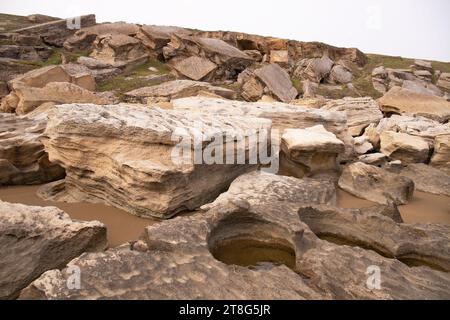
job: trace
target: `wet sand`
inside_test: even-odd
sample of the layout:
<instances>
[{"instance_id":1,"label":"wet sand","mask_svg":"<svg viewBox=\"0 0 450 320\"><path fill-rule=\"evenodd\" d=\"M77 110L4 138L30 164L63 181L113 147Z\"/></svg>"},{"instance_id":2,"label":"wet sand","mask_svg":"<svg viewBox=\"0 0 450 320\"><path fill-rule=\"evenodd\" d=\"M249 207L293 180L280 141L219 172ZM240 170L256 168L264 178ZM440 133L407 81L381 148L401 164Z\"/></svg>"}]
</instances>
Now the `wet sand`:
<instances>
[{"instance_id":1,"label":"wet sand","mask_svg":"<svg viewBox=\"0 0 450 320\"><path fill-rule=\"evenodd\" d=\"M398 208L405 223L413 224L414 223L437 223L450 225L450 197L434 195L418 191L415 191L413 200L406 205L400 206ZM358 198L345 191L338 189L338 206L345 208L362 208L376 205L376 203L366 200Z\"/></svg>"},{"instance_id":2,"label":"wet sand","mask_svg":"<svg viewBox=\"0 0 450 320\"><path fill-rule=\"evenodd\" d=\"M68 203L45 201L39 198L36 193L39 186L15 186L13 187L6 187L0 188L0 199L7 202L39 206L55 206L68 213L71 219L89 221L96 220L105 224L107 228L107 234L108 242L110 247L115 247L130 241L137 240L142 233L147 225L158 223L158 220L146 219L135 216L116 208L100 204L80 203Z\"/></svg>"}]
</instances>

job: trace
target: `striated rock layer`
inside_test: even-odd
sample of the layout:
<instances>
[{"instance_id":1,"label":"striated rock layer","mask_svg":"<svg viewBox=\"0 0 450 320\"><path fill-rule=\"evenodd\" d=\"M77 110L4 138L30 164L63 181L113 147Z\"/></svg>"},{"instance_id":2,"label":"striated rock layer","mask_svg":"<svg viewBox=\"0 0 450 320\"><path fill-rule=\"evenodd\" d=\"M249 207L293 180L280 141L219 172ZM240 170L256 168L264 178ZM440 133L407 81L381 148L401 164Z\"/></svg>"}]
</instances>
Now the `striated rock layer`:
<instances>
[{"instance_id":1,"label":"striated rock layer","mask_svg":"<svg viewBox=\"0 0 450 320\"><path fill-rule=\"evenodd\" d=\"M252 173L236 179L231 188L201 214L164 221L160 224L147 227L141 241L102 253L85 254L69 263L80 267L83 276L81 280L82 290L68 290L65 284L68 277L65 270L52 270L45 273L22 292L21 298L68 299L262 299L449 299L449 273L430 268L427 264L435 264L447 271L449 261L448 228L430 225L410 226L397 223L383 213L387 207L368 208L360 211L325 209L315 206L327 198L323 192L331 184L309 179L299 179L256 173ZM347 239L354 233L360 244L349 246L320 239L327 226L338 225L335 234ZM257 247L253 250L281 250L288 261L266 260L255 251L247 251L249 243ZM381 286L375 289L370 287L368 270L374 266L380 268ZM373 227L372 223L381 223L392 231L391 237L383 239ZM363 245L367 241L387 250L366 250ZM404 263L396 259L414 258L416 268ZM232 251L224 252L222 247L235 244ZM301 190L316 196L312 198L303 197ZM248 261L253 253L258 261Z\"/></svg>"},{"instance_id":2,"label":"striated rock layer","mask_svg":"<svg viewBox=\"0 0 450 320\"><path fill-rule=\"evenodd\" d=\"M210 116L141 106L125 105L102 106L73 104L57 106L50 114L43 142L51 160L66 168L65 191L67 199L106 203L143 217L168 218L183 210L192 210L211 200L226 188L237 176L257 167L247 161L237 165L235 160L228 164L201 162L196 153L183 155L177 146L178 142L189 143L189 152L192 148L190 143L193 139L204 155L214 153L214 145L223 150L226 144L218 138L227 136L241 143L246 145L242 148L245 158L248 154L248 134L242 130L254 129L256 134L261 132L270 133L270 120L245 117L228 117ZM236 152L237 148L233 148L231 152Z\"/></svg>"},{"instance_id":3,"label":"striated rock layer","mask_svg":"<svg viewBox=\"0 0 450 320\"><path fill-rule=\"evenodd\" d=\"M0 201L0 249L1 253L0 272L0 299L12 299L17 297L22 289L28 285L47 270L63 267L72 259L87 251L105 250L106 246L106 227L98 221L86 222L72 221L66 213L54 207L38 207L15 204Z\"/></svg>"}]
</instances>

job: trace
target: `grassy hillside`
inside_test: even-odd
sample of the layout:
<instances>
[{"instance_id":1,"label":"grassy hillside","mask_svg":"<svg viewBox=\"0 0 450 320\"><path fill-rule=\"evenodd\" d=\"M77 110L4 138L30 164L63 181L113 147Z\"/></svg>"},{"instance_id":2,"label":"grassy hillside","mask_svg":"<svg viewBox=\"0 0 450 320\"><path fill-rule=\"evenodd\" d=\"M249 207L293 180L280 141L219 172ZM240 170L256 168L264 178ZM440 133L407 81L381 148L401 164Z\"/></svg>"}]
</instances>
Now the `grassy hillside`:
<instances>
[{"instance_id":1,"label":"grassy hillside","mask_svg":"<svg viewBox=\"0 0 450 320\"><path fill-rule=\"evenodd\" d=\"M14 30L31 26L35 24L27 19L27 17L0 13L0 32L5 32Z\"/></svg>"}]
</instances>

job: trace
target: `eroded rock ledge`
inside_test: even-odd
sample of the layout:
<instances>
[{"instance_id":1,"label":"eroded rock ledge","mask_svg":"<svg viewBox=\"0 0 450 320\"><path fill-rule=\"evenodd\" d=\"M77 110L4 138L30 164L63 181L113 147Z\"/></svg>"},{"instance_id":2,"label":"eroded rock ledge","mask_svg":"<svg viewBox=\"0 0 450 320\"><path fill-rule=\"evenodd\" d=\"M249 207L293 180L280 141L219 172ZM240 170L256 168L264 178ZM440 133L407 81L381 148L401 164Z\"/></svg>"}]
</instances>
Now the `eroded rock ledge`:
<instances>
[{"instance_id":1,"label":"eroded rock ledge","mask_svg":"<svg viewBox=\"0 0 450 320\"><path fill-rule=\"evenodd\" d=\"M314 233L321 235L320 223L327 227L327 218L331 217L329 225L343 224L335 231L346 238L355 229L355 236L371 241L380 235L371 228L371 221L381 221L386 227L400 231L379 242L396 256L402 251L401 246L415 242L417 249L414 257L421 261L424 256L447 270L449 261L448 238L448 228L430 225L412 226L399 224L383 213L393 210L382 206L357 212L333 209L331 215L321 206L312 209L316 204L330 201L327 189L330 183L306 179L302 180L265 174L251 173L236 180L228 192L224 194L211 205L203 207L204 213L186 217L180 217L147 227L141 241L102 253L85 254L74 260L69 265L81 267L83 290L68 290L65 285L67 277L65 270L52 270L45 273L22 292L21 298L68 299L100 299L105 298L128 299L350 299L449 299L450 275L446 272L438 271L423 265L411 267L393 257L389 258L358 246L349 246L322 240ZM225 245L254 242L259 246L283 251L292 261L283 265L265 264L246 267L230 264L221 250ZM379 266L382 278L382 286L379 291L367 288L367 271L369 266ZM301 190L306 190L312 197L303 196ZM442 245L444 250L438 252L436 247ZM237 250L244 250L237 245Z\"/></svg>"},{"instance_id":2,"label":"eroded rock ledge","mask_svg":"<svg viewBox=\"0 0 450 320\"><path fill-rule=\"evenodd\" d=\"M215 164L194 164L193 156L188 157L187 162L177 163L173 161L172 152L181 139L176 130L185 129L184 135L190 142L198 132L204 133L199 142L203 152L216 135L230 135L240 141L248 139L248 134L243 131L253 129L256 133L270 130L270 120L247 117L211 116L132 105L120 105L106 106L73 104L57 106L49 115L49 121L44 135L43 142L51 160L59 164L66 169L65 190L67 200L98 202L103 202L140 216L149 217L168 218L183 210L192 210L212 200L230 185L236 177L258 166L254 164ZM244 150L247 157L249 150Z\"/></svg>"}]
</instances>

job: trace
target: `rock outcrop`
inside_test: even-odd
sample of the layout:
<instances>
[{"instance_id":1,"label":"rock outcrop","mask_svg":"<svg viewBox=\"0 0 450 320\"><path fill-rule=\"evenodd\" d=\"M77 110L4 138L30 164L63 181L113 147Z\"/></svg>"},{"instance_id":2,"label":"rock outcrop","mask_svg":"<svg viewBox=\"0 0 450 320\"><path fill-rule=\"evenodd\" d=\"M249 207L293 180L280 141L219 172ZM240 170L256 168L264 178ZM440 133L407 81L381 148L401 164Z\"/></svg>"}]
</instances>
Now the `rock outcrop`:
<instances>
[{"instance_id":1,"label":"rock outcrop","mask_svg":"<svg viewBox=\"0 0 450 320\"><path fill-rule=\"evenodd\" d=\"M356 162L345 167L339 180L339 186L348 192L358 197L382 204L387 204L391 201L397 205L405 204L412 199L414 190L414 183L411 179L391 173L383 169L360 162Z\"/></svg>"},{"instance_id":2,"label":"rock outcrop","mask_svg":"<svg viewBox=\"0 0 450 320\"><path fill-rule=\"evenodd\" d=\"M372 123L377 124L383 117L383 116L376 101L369 97L361 98L352 98L348 97L343 99L330 101L321 109L332 111L342 111L346 113L347 117L347 122L351 136L359 136L367 126Z\"/></svg>"},{"instance_id":3,"label":"rock outcrop","mask_svg":"<svg viewBox=\"0 0 450 320\"><path fill-rule=\"evenodd\" d=\"M270 93L274 95L277 99L283 102L288 103L297 97L298 93L296 89L293 86L290 78L288 73L284 70L277 64L270 64L254 71L255 75L264 83Z\"/></svg>"},{"instance_id":4,"label":"rock outcrop","mask_svg":"<svg viewBox=\"0 0 450 320\"><path fill-rule=\"evenodd\" d=\"M49 121L42 140L49 155L49 159L59 164L66 169L65 188L64 192L68 195L67 199L95 202L103 202L140 216L147 217L168 218L184 210L192 210L211 200L227 187L238 175L255 168L257 164L248 164L248 148L255 148L248 143L248 135L261 133L270 134L270 120L248 117L212 116L131 105L115 105L105 106L72 104L56 106L49 115ZM224 164L224 159L214 150L225 147L224 136L235 138L227 142L234 145L235 139L240 147L231 149L233 153L242 152L245 162L241 164L234 161L229 164ZM192 143L197 146L193 155L191 152L193 147ZM214 163L209 166L211 156ZM255 130L253 133L244 130Z\"/></svg>"},{"instance_id":5,"label":"rock outcrop","mask_svg":"<svg viewBox=\"0 0 450 320\"><path fill-rule=\"evenodd\" d=\"M77 257L84 252L102 250L106 249L106 227L98 221L86 222L74 221L64 212L54 207L38 207L15 204L0 201L0 248L2 257L0 265L0 299L13 299L19 296L20 291L46 271L51 269L62 268L71 260Z\"/></svg>"},{"instance_id":6,"label":"rock outcrop","mask_svg":"<svg viewBox=\"0 0 450 320\"><path fill-rule=\"evenodd\" d=\"M314 127L303 129L288 129L284 131L281 141L280 169L280 174L290 175L299 178L306 176L313 176L319 174L337 174L338 168L337 161L337 157L345 151L345 146L343 142L336 138L334 134L326 130L321 124Z\"/></svg>"},{"instance_id":7,"label":"rock outcrop","mask_svg":"<svg viewBox=\"0 0 450 320\"><path fill-rule=\"evenodd\" d=\"M18 114L26 114L34 110L44 103L52 102L55 103L68 103L72 102L104 104L110 102L100 95L91 91L95 89L95 80L87 70L81 67L74 65L59 65L45 67L31 71L11 81L10 85L12 92L1 102L0 111L7 112L14 112Z\"/></svg>"},{"instance_id":8,"label":"rock outcrop","mask_svg":"<svg viewBox=\"0 0 450 320\"><path fill-rule=\"evenodd\" d=\"M0 185L13 185L40 184L60 179L64 177L64 170L59 166L49 162L48 157L40 140L45 129L46 125L45 115L38 117L29 117L0 113Z\"/></svg>"},{"instance_id":9,"label":"rock outcrop","mask_svg":"<svg viewBox=\"0 0 450 320\"><path fill-rule=\"evenodd\" d=\"M330 224L337 220L342 221L335 233L351 238L353 228L357 238L394 255L388 258L373 251L361 247L344 245L322 240L314 232L322 222L325 226L328 219L321 219L326 215L324 209L306 209L308 214L301 208L314 206L316 200L303 195L299 190L318 194L314 180L289 178L265 174L252 173L239 179L238 183L207 208L203 214L173 219L147 228L141 241L102 253L85 254L70 263L81 268L83 290L68 290L65 284L68 277L65 269L48 271L24 290L20 298L67 299L100 299L104 298L131 299L312 299L448 299L449 273L431 269L428 265L433 264L447 271L449 259L448 226L410 226L398 224L383 214L389 208L369 208L364 213L341 211L330 217ZM382 275L382 283L378 291L367 286L369 266L378 266ZM382 240L372 227L373 221L379 221L389 229L399 231ZM282 258L272 260L263 254L264 250L276 250ZM411 259L421 265L413 269L396 258L404 260ZM286 196L293 201L282 201Z\"/></svg>"},{"instance_id":10,"label":"rock outcrop","mask_svg":"<svg viewBox=\"0 0 450 320\"><path fill-rule=\"evenodd\" d=\"M450 119L450 103L443 98L425 94L417 93L404 89L398 87L394 87L379 100L381 110L387 113L404 114L406 115L421 116L444 123Z\"/></svg>"},{"instance_id":11,"label":"rock outcrop","mask_svg":"<svg viewBox=\"0 0 450 320\"><path fill-rule=\"evenodd\" d=\"M430 165L450 173L450 133L445 135L440 135L436 137L434 147L434 153L431 159Z\"/></svg>"},{"instance_id":12,"label":"rock outcrop","mask_svg":"<svg viewBox=\"0 0 450 320\"><path fill-rule=\"evenodd\" d=\"M188 97L197 95L203 93L209 93L221 96L225 98L231 99L235 98L236 95L234 91L222 87L214 86L207 82L194 81L188 80L173 80L157 85L148 87L144 87L125 93L125 99L130 102L147 103L165 101L170 101L173 99Z\"/></svg>"},{"instance_id":13,"label":"rock outcrop","mask_svg":"<svg viewBox=\"0 0 450 320\"><path fill-rule=\"evenodd\" d=\"M404 164L413 163L424 163L428 162L430 150L428 142L424 139L420 137L407 134L390 131L384 131L380 136L380 142L381 146L380 151L388 156L392 159L399 160Z\"/></svg>"}]
</instances>

